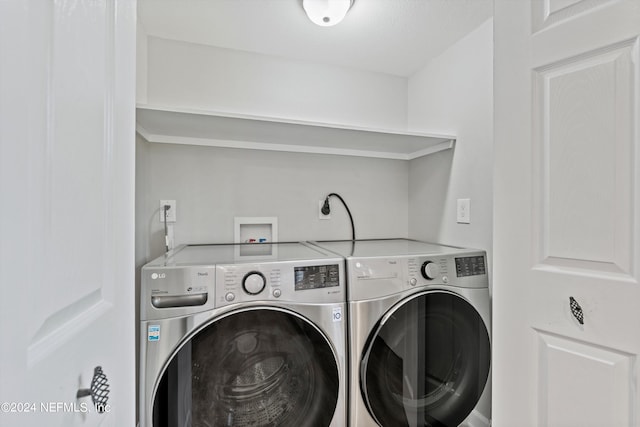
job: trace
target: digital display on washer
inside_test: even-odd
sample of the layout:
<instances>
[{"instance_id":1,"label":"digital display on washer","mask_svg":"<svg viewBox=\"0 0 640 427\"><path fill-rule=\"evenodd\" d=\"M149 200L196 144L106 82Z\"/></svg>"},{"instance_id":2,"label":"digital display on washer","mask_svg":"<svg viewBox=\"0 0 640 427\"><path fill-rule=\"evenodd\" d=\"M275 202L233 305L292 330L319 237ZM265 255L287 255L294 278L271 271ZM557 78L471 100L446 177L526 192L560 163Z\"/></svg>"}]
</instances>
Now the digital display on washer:
<instances>
[{"instance_id":1,"label":"digital display on washer","mask_svg":"<svg viewBox=\"0 0 640 427\"><path fill-rule=\"evenodd\" d=\"M331 287L339 286L339 265L336 264L328 265L294 267L295 277L295 291Z\"/></svg>"},{"instance_id":2,"label":"digital display on washer","mask_svg":"<svg viewBox=\"0 0 640 427\"><path fill-rule=\"evenodd\" d=\"M455 258L456 269L456 273L457 277L462 277L478 275L482 275L486 274L486 272L484 256L473 256L469 257Z\"/></svg>"}]
</instances>

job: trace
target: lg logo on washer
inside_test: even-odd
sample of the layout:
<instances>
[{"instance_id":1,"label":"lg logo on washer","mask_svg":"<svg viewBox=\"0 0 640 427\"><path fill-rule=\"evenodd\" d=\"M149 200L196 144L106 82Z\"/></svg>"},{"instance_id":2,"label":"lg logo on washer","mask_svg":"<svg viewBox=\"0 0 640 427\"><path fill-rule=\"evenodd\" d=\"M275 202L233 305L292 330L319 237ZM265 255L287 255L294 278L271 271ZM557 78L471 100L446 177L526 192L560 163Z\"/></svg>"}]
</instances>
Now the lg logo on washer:
<instances>
[{"instance_id":1,"label":"lg logo on washer","mask_svg":"<svg viewBox=\"0 0 640 427\"><path fill-rule=\"evenodd\" d=\"M152 273L151 275L151 279L155 280L158 279L164 279L166 278L166 274L164 273Z\"/></svg>"}]
</instances>

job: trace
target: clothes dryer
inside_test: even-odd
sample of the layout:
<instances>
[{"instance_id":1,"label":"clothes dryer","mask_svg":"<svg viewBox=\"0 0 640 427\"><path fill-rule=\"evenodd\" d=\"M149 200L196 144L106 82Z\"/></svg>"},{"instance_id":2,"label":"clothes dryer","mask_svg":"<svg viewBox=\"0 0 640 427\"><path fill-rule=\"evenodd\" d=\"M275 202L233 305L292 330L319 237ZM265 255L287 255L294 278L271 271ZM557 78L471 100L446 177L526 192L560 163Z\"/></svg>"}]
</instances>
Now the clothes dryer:
<instances>
[{"instance_id":1,"label":"clothes dryer","mask_svg":"<svg viewBox=\"0 0 640 427\"><path fill-rule=\"evenodd\" d=\"M481 251L431 244L407 239L315 242L318 246L344 256L347 261L347 287L349 343L349 425L353 427L453 426L486 427L490 425L491 391L490 371L491 349L491 316L485 252Z\"/></svg>"},{"instance_id":2,"label":"clothes dryer","mask_svg":"<svg viewBox=\"0 0 640 427\"><path fill-rule=\"evenodd\" d=\"M140 374L140 427L228 426L341 427L346 424L346 344L344 259L326 251L296 243L248 245L186 245L149 263L142 268Z\"/></svg>"}]
</instances>

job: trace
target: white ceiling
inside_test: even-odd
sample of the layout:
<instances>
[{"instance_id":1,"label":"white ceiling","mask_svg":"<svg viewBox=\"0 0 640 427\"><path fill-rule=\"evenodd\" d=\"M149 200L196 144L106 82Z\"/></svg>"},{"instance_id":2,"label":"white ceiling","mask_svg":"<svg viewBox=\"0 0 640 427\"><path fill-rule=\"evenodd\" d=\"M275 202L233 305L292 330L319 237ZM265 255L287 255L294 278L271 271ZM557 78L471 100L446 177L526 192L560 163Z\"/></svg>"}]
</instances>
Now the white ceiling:
<instances>
[{"instance_id":1,"label":"white ceiling","mask_svg":"<svg viewBox=\"0 0 640 427\"><path fill-rule=\"evenodd\" d=\"M299 60L310 61L408 77L492 15L492 0L356 0L344 20L334 27L319 27L308 20L302 7L302 0L139 0L139 20L148 35Z\"/></svg>"}]
</instances>

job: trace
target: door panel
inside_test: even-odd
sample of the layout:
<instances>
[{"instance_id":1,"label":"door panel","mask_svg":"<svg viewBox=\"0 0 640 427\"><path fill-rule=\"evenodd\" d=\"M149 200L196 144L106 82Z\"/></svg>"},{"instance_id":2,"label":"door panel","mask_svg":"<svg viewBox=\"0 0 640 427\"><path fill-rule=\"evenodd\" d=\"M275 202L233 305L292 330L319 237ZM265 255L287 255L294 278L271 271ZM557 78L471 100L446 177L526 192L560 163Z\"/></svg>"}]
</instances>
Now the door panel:
<instances>
[{"instance_id":1,"label":"door panel","mask_svg":"<svg viewBox=\"0 0 640 427\"><path fill-rule=\"evenodd\" d=\"M637 63L632 62L633 55L637 55L638 44L636 39L577 56L561 62L534 69L534 100L536 107L533 114L535 168L534 173L538 207L534 218L540 264L549 263L560 269L574 266L597 271L630 274L632 265L633 195L631 191L635 174L633 159L633 136L634 76L638 75Z\"/></svg>"},{"instance_id":2,"label":"door panel","mask_svg":"<svg viewBox=\"0 0 640 427\"><path fill-rule=\"evenodd\" d=\"M637 359L640 352L640 286L638 282L640 230L640 71L639 66L640 0L559 1L545 0L525 2L495 0L495 48L494 305L494 373L493 426L640 426L640 375ZM584 322L580 323L571 311L570 296L580 304Z\"/></svg>"},{"instance_id":3,"label":"door panel","mask_svg":"<svg viewBox=\"0 0 640 427\"><path fill-rule=\"evenodd\" d=\"M76 8L62 2L39 9L46 38L41 40L45 60L41 78L46 80L36 98L42 99L45 108L36 107L32 117L43 125L28 152L40 176L30 181L30 219L41 227L41 236L32 236L42 240L38 260L45 265L39 272L39 283L64 283L64 292L57 286L32 287L30 299L38 308L29 319L29 335L31 339L28 360L32 363L45 359L48 353L74 336L75 319L84 318L86 324L102 315L111 303L104 295L114 294L110 288L115 284L110 279L111 259L107 258L112 224L109 220L108 196L113 190L110 175L117 172L112 168L117 167L106 154L114 149L114 139L104 131L110 124L105 121L107 105L104 101L114 89L106 81L107 67L104 49L107 38L113 38L114 27L107 27L105 15L114 12L105 10L106 3L94 8L84 4Z\"/></svg>"},{"instance_id":4,"label":"door panel","mask_svg":"<svg viewBox=\"0 0 640 427\"><path fill-rule=\"evenodd\" d=\"M542 0L542 1L532 1L533 27L534 31L538 31L560 22L569 20L580 14L586 13L593 9L607 4L616 0Z\"/></svg>"},{"instance_id":5,"label":"door panel","mask_svg":"<svg viewBox=\"0 0 640 427\"><path fill-rule=\"evenodd\" d=\"M541 425L558 426L631 426L633 422L634 410L632 409L634 388L633 379L634 355L539 331L538 347L539 351L539 419Z\"/></svg>"},{"instance_id":6,"label":"door panel","mask_svg":"<svg viewBox=\"0 0 640 427\"><path fill-rule=\"evenodd\" d=\"M133 234L135 50L135 1L104 0L96 1L38 1L8 0L0 4L0 27L14 29L0 37L3 72L6 64L10 73L0 73L2 129L2 151L1 190L4 208L0 214L2 232L12 229L9 239L2 239L1 333L3 342L0 402L22 403L14 411L0 413L0 424L68 426L81 425L133 425L135 421L135 382L133 278ZM77 399L76 390L90 386L95 366L102 366L110 384L109 413L98 414L89 398ZM31 414L24 414L25 404L29 404Z\"/></svg>"}]
</instances>

